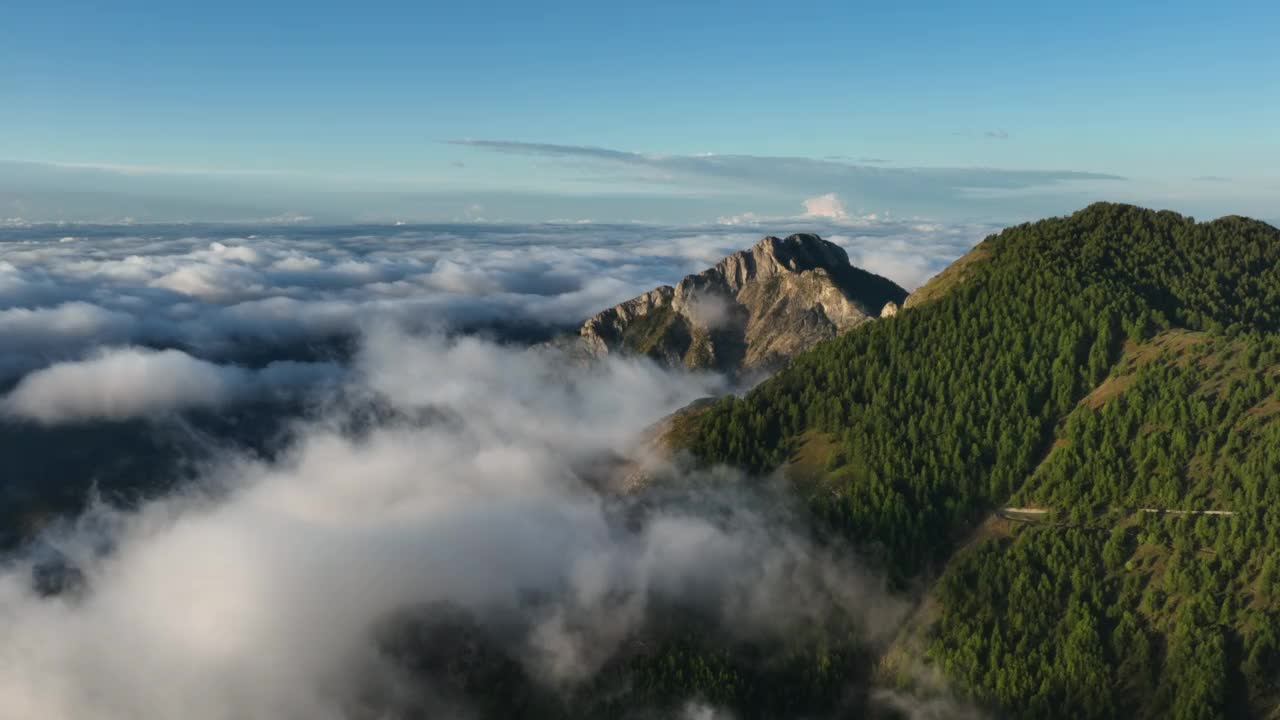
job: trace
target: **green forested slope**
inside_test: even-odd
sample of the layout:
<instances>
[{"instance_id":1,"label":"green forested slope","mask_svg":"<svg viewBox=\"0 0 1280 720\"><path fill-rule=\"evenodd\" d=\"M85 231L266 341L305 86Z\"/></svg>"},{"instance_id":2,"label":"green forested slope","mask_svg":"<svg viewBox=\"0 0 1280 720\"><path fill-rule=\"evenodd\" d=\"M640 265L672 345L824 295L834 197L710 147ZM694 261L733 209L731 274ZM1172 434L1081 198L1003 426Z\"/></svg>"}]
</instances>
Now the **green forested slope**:
<instances>
[{"instance_id":1,"label":"green forested slope","mask_svg":"<svg viewBox=\"0 0 1280 720\"><path fill-rule=\"evenodd\" d=\"M1257 714L1275 708L1280 669L1276 654L1280 628L1280 370L1275 364L1280 344L1274 336L1225 337L1173 331L1128 349L1111 376L1070 415L1053 450L1012 503L1053 509L1043 524L1025 526L955 559L936 591L943 607L932 650L945 668L980 696L998 705L1034 707L1036 717L1110 717L1121 711L1148 717L1210 717Z\"/></svg>"},{"instance_id":2,"label":"green forested slope","mask_svg":"<svg viewBox=\"0 0 1280 720\"><path fill-rule=\"evenodd\" d=\"M763 471L781 466L813 446L827 455L818 478L802 485L822 526L854 540L906 580L946 564L934 593L941 610L929 638L930 654L964 692L1011 716L1054 717L1266 715L1276 700L1280 557L1280 372L1280 230L1255 221L1234 217L1201 224L1172 213L1101 203L1069 216L1011 228L984 241L959 273L936 284L908 312L823 344L741 399L724 399L699 417L682 441L698 458ZM953 556L954 549L993 509L1012 502L1052 508L1051 522L1007 527ZM1236 515L1183 516L1142 513L1140 509L1228 509Z\"/></svg>"}]
</instances>

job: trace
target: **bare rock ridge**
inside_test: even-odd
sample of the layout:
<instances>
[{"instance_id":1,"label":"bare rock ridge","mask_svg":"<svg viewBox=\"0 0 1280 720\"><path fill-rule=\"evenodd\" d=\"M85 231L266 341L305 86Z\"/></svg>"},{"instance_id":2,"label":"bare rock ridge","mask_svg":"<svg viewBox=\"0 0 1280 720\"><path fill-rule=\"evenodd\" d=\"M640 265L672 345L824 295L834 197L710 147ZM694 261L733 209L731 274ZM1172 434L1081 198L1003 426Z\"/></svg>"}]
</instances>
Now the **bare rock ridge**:
<instances>
[{"instance_id":1,"label":"bare rock ridge","mask_svg":"<svg viewBox=\"0 0 1280 720\"><path fill-rule=\"evenodd\" d=\"M751 248L728 256L708 270L686 277L675 286L662 286L602 312L586 321L577 334L581 349L594 358L621 351L645 355L667 365L729 372L774 369L793 355L821 341L830 339L874 318L892 315L907 297L907 292L890 280L852 266L844 249L813 234L796 234L784 239L767 236Z\"/></svg>"}]
</instances>

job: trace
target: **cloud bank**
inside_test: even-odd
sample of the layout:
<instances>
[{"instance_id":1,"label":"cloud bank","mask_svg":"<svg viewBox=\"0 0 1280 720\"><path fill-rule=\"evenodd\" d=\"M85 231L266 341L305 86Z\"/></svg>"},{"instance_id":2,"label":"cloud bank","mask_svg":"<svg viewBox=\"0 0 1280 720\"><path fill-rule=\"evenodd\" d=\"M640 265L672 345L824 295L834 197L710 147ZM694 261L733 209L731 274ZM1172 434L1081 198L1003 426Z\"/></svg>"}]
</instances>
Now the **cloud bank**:
<instances>
[{"instance_id":1,"label":"cloud bank","mask_svg":"<svg viewBox=\"0 0 1280 720\"><path fill-rule=\"evenodd\" d=\"M160 351L128 347L101 350L87 360L58 363L27 375L0 402L0 410L10 416L49 425L90 420L120 420L192 409L214 409L241 399L263 400L282 392L311 387L337 378L343 371L334 364L278 361L256 370L214 364L173 349Z\"/></svg>"},{"instance_id":2,"label":"cloud bank","mask_svg":"<svg viewBox=\"0 0 1280 720\"><path fill-rule=\"evenodd\" d=\"M694 399L727 391L723 377L660 370L650 362L611 358L593 368L576 367L555 351L528 345L528 327L571 327L592 312L707 266L765 235L814 230L846 247L854 262L912 287L995 228L857 215L835 193L813 197L806 217L746 217L706 226L550 225L291 227L47 227L0 230L1 433L38 449L91 439L105 462L71 463L60 488L95 487L128 506L93 505L84 516L49 523L41 463L32 461L13 508L14 527L44 527L22 550L0 560L0 716L62 719L184 717L194 720L434 717L467 719L484 713L427 659L452 647L447 630L465 627L501 661L557 697L607 675L679 609L730 641L780 647L838 620L872 646L885 642L907 607L846 548L815 542L782 491L722 470L679 471L680 485L636 497L612 493L612 471L649 424ZM143 442L165 427L188 433L193 410L234 424L242 401L283 416L231 428L198 427L200 452L174 483L154 480L166 443ZM701 698L688 698L689 717L728 717ZM698 321L712 327L723 320L723 307L699 304ZM257 448L242 437L260 426L279 439ZM504 344L467 333L504 327ZM304 410L271 400L305 396Z\"/></svg>"},{"instance_id":3,"label":"cloud bank","mask_svg":"<svg viewBox=\"0 0 1280 720\"><path fill-rule=\"evenodd\" d=\"M575 325L594 312L711 265L725 255L754 244L762 235L814 230L845 246L854 262L911 288L997 228L993 225L928 223L849 214L838 195L813 197L809 217L740 216L725 224L688 227L633 225L541 225L290 227L151 226L134 229L89 226L0 229L0 341L7 350L0 358L0 383L56 362L85 360L99 346L137 345L178 349L196 357L221 363L255 364L261 347L273 347L297 360L323 360L325 342L355 335L368 323L385 321L416 329L487 328L536 336Z\"/></svg>"},{"instance_id":4,"label":"cloud bank","mask_svg":"<svg viewBox=\"0 0 1280 720\"><path fill-rule=\"evenodd\" d=\"M602 454L621 452L648 421L720 386L716 377L665 373L648 363L611 360L597 370L573 374L556 354L505 348L475 339L412 338L387 329L370 336L355 365L344 403L300 431L297 446L277 461L229 457L197 487L126 512L100 508L73 527L47 535L37 550L0 567L0 715L7 717L82 718L186 717L195 720L392 717L418 709L440 717L464 717L447 690L396 665L378 639L398 617L430 621L452 607L505 634L504 654L548 687L573 686L610 661L660 604L696 608L738 635L764 640L796 634L834 612L850 614L871 639L882 638L906 609L848 556L814 546L781 512L728 495L649 509L641 520L592 488L580 469ZM49 555L75 567L78 581L57 596L42 595L31 576ZM375 395L399 417L351 435L343 418ZM172 355L149 359L200 375L210 372Z\"/></svg>"}]
</instances>

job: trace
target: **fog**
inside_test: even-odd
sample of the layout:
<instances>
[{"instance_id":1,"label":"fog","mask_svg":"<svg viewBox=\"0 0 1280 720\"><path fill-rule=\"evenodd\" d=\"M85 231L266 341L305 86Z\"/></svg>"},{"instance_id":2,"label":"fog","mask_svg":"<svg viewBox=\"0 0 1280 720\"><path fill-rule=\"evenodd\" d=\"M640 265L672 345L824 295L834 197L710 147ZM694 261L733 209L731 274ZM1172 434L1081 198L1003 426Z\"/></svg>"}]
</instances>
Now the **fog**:
<instances>
[{"instance_id":1,"label":"fog","mask_svg":"<svg viewBox=\"0 0 1280 720\"><path fill-rule=\"evenodd\" d=\"M386 645L404 627L463 615L501 640L500 653L550 692L570 694L622 655L672 607L685 608L731 637L777 644L841 616L871 648L886 645L911 604L839 544L817 543L776 478L746 478L724 468L671 467L675 483L636 496L615 493L609 480L650 424L695 399L731 390L721 376L660 369L649 361L613 357L585 368L553 350L459 331L472 321L573 325L590 312L705 266L759 238L737 230L648 236L631 228L513 229L487 234L390 230L221 238L99 229L78 237L8 239L0 266L0 368L9 378L0 421L45 426L145 419L138 432L180 420L182 414L283 397L299 400L286 448L269 456L221 446L180 489L129 504L93 501L82 515L52 520L0 564L0 717L193 719L322 718L471 717L467 699L409 670ZM949 228L913 245L902 236L845 235L842 243L916 278L977 239ZM278 357L279 341L312 343L337 332L352 338L344 355L310 362ZM729 718L723 709L689 697L687 718ZM886 696L911 715L913 698Z\"/></svg>"},{"instance_id":2,"label":"fog","mask_svg":"<svg viewBox=\"0 0 1280 720\"><path fill-rule=\"evenodd\" d=\"M648 422L696 397L723 389L715 376L665 374L649 363L612 360L595 370L571 373L554 353L508 349L476 339L415 338L384 329L370 336L351 371L356 378L321 419L308 422L295 446L276 463L229 456L192 489L127 512L98 507L76 525L46 535L40 547L70 560L83 576L82 586L54 597L43 597L30 582L38 551L8 565L0 579L0 709L6 717L83 718L349 718L383 662L372 635L378 624L396 613L444 602L524 627L510 652L536 676L551 684L579 682L600 667L645 620L648 604L657 596L710 609L738 633L783 634L838 607L862 616L869 633L892 625L904 608L852 559L819 550L787 524L785 514L707 497L716 514L673 506L655 512L638 529L626 527L576 468L603 453L621 453ZM375 393L410 421L385 423L355 437L341 429L343 413ZM521 600L532 593L546 599L531 607Z\"/></svg>"}]
</instances>

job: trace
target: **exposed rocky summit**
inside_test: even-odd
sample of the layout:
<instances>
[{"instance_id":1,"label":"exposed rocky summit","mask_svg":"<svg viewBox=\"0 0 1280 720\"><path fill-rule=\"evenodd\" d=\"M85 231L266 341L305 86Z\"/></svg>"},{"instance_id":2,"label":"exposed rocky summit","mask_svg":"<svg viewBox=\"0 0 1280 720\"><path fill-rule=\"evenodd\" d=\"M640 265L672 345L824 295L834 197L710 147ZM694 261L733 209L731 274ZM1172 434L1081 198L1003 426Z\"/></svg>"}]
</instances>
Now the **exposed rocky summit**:
<instances>
[{"instance_id":1,"label":"exposed rocky summit","mask_svg":"<svg viewBox=\"0 0 1280 720\"><path fill-rule=\"evenodd\" d=\"M908 293L890 280L852 266L844 249L813 234L795 234L784 239L768 236L748 250L734 253L706 271L686 277L675 286L663 286L602 312L588 320L578 332L578 341L587 354L598 357L617 352L641 353L667 365L726 371L771 370L798 352L885 314L886 305L900 306Z\"/></svg>"}]
</instances>

